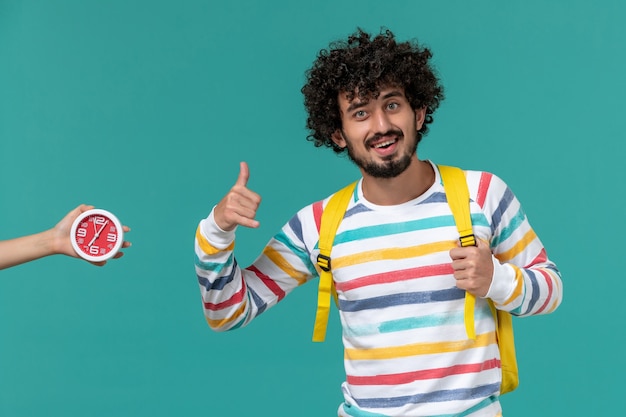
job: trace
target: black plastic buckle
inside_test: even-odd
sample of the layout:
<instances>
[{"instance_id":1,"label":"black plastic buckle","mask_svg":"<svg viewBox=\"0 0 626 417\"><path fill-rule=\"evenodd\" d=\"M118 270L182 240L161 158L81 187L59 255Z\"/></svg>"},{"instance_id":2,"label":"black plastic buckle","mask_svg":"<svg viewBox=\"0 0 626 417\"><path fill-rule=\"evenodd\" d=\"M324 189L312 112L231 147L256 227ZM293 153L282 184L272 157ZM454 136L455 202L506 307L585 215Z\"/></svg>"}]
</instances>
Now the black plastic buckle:
<instances>
[{"instance_id":1,"label":"black plastic buckle","mask_svg":"<svg viewBox=\"0 0 626 417\"><path fill-rule=\"evenodd\" d=\"M471 246L477 246L476 240L474 234L468 234L470 235L461 236L459 239L460 242L462 247ZM468 245L469 242L474 242L470 245Z\"/></svg>"},{"instance_id":2,"label":"black plastic buckle","mask_svg":"<svg viewBox=\"0 0 626 417\"><path fill-rule=\"evenodd\" d=\"M326 272L330 271L331 267L331 259L330 257L325 255L319 254L317 258L317 262L321 269L325 271Z\"/></svg>"}]
</instances>

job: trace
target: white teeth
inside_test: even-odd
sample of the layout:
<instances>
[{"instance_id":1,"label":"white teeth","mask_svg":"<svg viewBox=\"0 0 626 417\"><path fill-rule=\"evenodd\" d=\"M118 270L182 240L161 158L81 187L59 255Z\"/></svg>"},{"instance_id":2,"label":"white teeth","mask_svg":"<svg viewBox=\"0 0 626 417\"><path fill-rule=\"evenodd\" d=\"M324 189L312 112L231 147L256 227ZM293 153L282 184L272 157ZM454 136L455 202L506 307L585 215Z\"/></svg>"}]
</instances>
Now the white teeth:
<instances>
[{"instance_id":1,"label":"white teeth","mask_svg":"<svg viewBox=\"0 0 626 417\"><path fill-rule=\"evenodd\" d=\"M396 142L394 141L396 140L390 140L378 144L374 146L376 148L380 148L388 146Z\"/></svg>"}]
</instances>

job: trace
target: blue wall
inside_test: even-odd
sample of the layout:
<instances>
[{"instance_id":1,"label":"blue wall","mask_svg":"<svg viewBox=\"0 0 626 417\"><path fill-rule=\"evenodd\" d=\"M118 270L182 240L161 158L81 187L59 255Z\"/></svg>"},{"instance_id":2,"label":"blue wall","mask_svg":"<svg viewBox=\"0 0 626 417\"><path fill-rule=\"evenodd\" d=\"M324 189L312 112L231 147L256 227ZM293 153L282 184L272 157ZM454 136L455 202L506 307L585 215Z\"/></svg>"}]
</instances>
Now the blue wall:
<instances>
[{"instance_id":1,"label":"blue wall","mask_svg":"<svg viewBox=\"0 0 626 417\"><path fill-rule=\"evenodd\" d=\"M51 257L0 272L0 416L39 416L332 416L341 400L342 350L336 313L325 345L310 343L315 307L315 285L304 286L247 328L226 334L210 332L204 320L193 265L193 238L197 223L236 181L239 160L248 161L251 171L250 187L263 196L259 229L238 232L238 258L250 263L270 237L298 208L327 195L359 175L351 163L307 142L301 90L305 72L319 49L361 27L373 32L386 25L401 39L416 38L430 47L448 94L418 152L423 159L495 172L509 184L523 204L533 226L564 275L565 299L554 315L515 320L521 387L503 398L506 417L608 415L621 404L625 358L620 344L623 337L623 218L626 64L625 3L618 1L349 1L339 0L253 2L76 0L38 1L0 0L0 240L48 229L69 210L83 201L111 211L132 228L125 257L100 268L65 257Z\"/></svg>"}]
</instances>

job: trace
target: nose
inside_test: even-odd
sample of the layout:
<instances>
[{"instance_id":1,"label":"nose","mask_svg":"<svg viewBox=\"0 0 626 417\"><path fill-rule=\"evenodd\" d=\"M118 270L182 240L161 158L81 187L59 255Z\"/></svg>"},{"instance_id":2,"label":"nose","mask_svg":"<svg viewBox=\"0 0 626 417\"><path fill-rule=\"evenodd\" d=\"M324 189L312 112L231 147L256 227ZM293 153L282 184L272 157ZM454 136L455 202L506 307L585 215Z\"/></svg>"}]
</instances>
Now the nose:
<instances>
[{"instance_id":1,"label":"nose","mask_svg":"<svg viewBox=\"0 0 626 417\"><path fill-rule=\"evenodd\" d=\"M387 113L382 110L380 110L375 113L374 118L375 126L379 133L383 134L387 132L392 129L392 124Z\"/></svg>"}]
</instances>

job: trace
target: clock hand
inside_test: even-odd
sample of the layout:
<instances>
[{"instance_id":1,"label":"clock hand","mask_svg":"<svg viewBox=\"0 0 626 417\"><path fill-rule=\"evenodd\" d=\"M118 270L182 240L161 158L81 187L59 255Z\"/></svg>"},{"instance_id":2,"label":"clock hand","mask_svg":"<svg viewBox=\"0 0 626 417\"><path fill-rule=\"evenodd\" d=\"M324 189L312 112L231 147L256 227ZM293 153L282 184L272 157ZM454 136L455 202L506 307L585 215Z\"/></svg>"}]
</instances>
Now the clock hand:
<instances>
[{"instance_id":1,"label":"clock hand","mask_svg":"<svg viewBox=\"0 0 626 417\"><path fill-rule=\"evenodd\" d=\"M96 233L88 245L89 248L99 236L102 231L107 224L108 224L108 220L106 220L104 224L102 226L99 231L96 231Z\"/></svg>"}]
</instances>

